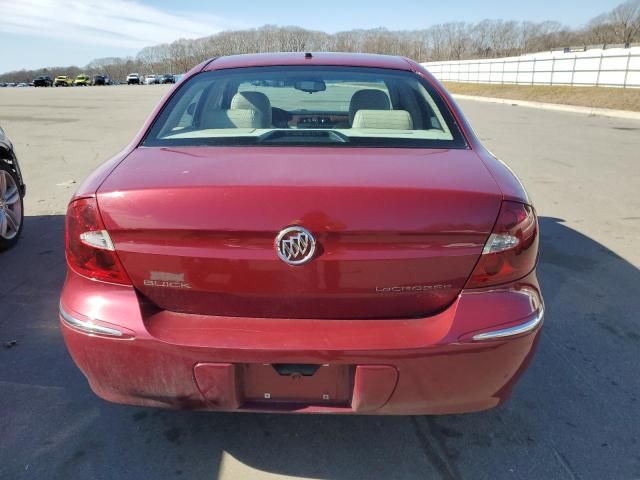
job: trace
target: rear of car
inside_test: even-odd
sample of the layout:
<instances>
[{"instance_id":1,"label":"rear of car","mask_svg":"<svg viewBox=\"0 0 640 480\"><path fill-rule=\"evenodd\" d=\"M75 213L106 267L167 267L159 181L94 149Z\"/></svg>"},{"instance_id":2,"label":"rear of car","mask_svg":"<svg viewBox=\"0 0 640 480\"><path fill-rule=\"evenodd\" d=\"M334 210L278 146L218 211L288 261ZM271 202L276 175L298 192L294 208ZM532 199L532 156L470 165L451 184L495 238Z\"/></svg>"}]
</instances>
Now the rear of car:
<instances>
[{"instance_id":1,"label":"rear of car","mask_svg":"<svg viewBox=\"0 0 640 480\"><path fill-rule=\"evenodd\" d=\"M82 74L79 75L75 77L74 84L76 86L87 86L91 85L91 79L88 75Z\"/></svg>"},{"instance_id":2,"label":"rear of car","mask_svg":"<svg viewBox=\"0 0 640 480\"><path fill-rule=\"evenodd\" d=\"M61 86L65 87L70 86L73 84L73 80L70 78L64 75L60 75L60 76L55 77L53 86L57 87Z\"/></svg>"},{"instance_id":3,"label":"rear of car","mask_svg":"<svg viewBox=\"0 0 640 480\"><path fill-rule=\"evenodd\" d=\"M477 142L457 107L434 79L418 65L402 58L361 55L300 55L225 57L195 69L168 95L131 147L87 180L68 207L66 238L68 273L60 304L61 326L71 354L97 394L114 402L153 406L235 410L396 414L457 413L490 408L504 401L532 355L540 330L544 306L536 278L538 231L535 213L518 180Z\"/></svg>"},{"instance_id":4,"label":"rear of car","mask_svg":"<svg viewBox=\"0 0 640 480\"><path fill-rule=\"evenodd\" d=\"M53 85L53 83L50 77L48 76L41 76L34 79L33 84L34 87L49 87Z\"/></svg>"},{"instance_id":5,"label":"rear of car","mask_svg":"<svg viewBox=\"0 0 640 480\"><path fill-rule=\"evenodd\" d=\"M146 85L159 84L160 82L160 76L153 74L149 74L151 75L146 75L144 79L144 84Z\"/></svg>"}]
</instances>

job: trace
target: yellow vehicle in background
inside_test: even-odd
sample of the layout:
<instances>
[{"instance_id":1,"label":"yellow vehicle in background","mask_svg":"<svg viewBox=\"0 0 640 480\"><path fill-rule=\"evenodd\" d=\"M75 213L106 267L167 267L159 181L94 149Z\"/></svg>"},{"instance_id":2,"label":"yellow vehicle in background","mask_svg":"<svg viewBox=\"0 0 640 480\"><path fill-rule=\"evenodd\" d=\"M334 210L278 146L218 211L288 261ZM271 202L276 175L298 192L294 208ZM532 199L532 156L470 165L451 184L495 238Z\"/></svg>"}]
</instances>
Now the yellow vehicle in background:
<instances>
[{"instance_id":1,"label":"yellow vehicle in background","mask_svg":"<svg viewBox=\"0 0 640 480\"><path fill-rule=\"evenodd\" d=\"M88 75L82 74L81 74L76 77L74 84L76 86L86 86L91 85L91 79Z\"/></svg>"},{"instance_id":2,"label":"yellow vehicle in background","mask_svg":"<svg viewBox=\"0 0 640 480\"><path fill-rule=\"evenodd\" d=\"M54 87L64 86L65 87L72 86L73 84L73 80L65 75L61 75L55 77L53 84Z\"/></svg>"}]
</instances>

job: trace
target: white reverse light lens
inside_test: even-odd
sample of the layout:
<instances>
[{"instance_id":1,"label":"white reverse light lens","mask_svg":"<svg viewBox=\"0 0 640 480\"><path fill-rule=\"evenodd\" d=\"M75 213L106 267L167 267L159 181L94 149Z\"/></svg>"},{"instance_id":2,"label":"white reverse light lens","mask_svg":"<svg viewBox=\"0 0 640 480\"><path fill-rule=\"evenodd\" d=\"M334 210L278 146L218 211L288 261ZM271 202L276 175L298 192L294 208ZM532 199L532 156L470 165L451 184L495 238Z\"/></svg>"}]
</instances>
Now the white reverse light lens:
<instances>
[{"instance_id":1,"label":"white reverse light lens","mask_svg":"<svg viewBox=\"0 0 640 480\"><path fill-rule=\"evenodd\" d=\"M113 251L115 250L114 246L106 230L97 230L95 231L91 231L80 234L80 240L85 244L92 247L104 250Z\"/></svg>"},{"instance_id":2,"label":"white reverse light lens","mask_svg":"<svg viewBox=\"0 0 640 480\"><path fill-rule=\"evenodd\" d=\"M496 253L511 249L517 246L519 242L518 238L512 235L505 233L499 234L491 234L482 252L482 254Z\"/></svg>"}]
</instances>

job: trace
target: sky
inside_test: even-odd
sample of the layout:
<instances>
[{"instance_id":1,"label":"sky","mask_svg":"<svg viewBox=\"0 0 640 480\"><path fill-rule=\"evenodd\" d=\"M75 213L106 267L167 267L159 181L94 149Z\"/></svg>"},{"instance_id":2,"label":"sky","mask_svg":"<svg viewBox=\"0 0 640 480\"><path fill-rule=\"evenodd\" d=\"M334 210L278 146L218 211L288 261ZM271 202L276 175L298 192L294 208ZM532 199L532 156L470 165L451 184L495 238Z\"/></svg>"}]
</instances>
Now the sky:
<instances>
[{"instance_id":1,"label":"sky","mask_svg":"<svg viewBox=\"0 0 640 480\"><path fill-rule=\"evenodd\" d=\"M358 28L384 27L392 30L425 28L431 25L453 21L477 22L486 18L495 19L539 21L554 20L572 27L582 26L595 16L617 6L623 0L541 0L524 2L515 0L458 0L454 1L402 0L323 0L316 2L305 0L255 0L251 1L207 0L0 0L0 72L49 66L84 65L96 58L134 55L143 47L184 38L196 38L227 30L258 27L265 24L299 26L331 33Z\"/></svg>"}]
</instances>

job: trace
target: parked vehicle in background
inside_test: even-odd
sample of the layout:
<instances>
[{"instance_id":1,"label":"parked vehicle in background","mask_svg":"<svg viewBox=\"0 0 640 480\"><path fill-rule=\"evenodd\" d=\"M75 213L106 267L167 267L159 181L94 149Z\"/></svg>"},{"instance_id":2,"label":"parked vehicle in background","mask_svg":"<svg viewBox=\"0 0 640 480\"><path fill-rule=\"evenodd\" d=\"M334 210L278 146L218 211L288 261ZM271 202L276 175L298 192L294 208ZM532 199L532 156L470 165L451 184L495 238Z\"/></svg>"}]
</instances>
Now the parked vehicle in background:
<instances>
[{"instance_id":1,"label":"parked vehicle in background","mask_svg":"<svg viewBox=\"0 0 640 480\"><path fill-rule=\"evenodd\" d=\"M8 87L15 87L17 86L15 82L9 82L5 85Z\"/></svg>"},{"instance_id":2,"label":"parked vehicle in background","mask_svg":"<svg viewBox=\"0 0 640 480\"><path fill-rule=\"evenodd\" d=\"M127 83L128 85L135 84L141 84L141 76L137 73L130 73L127 77Z\"/></svg>"},{"instance_id":3,"label":"parked vehicle in background","mask_svg":"<svg viewBox=\"0 0 640 480\"><path fill-rule=\"evenodd\" d=\"M7 87L7 84L3 82L0 82L0 88L4 88Z\"/></svg>"},{"instance_id":4,"label":"parked vehicle in background","mask_svg":"<svg viewBox=\"0 0 640 480\"><path fill-rule=\"evenodd\" d=\"M107 85L107 77L103 75L94 75L92 84L95 86L102 86Z\"/></svg>"},{"instance_id":5,"label":"parked vehicle in background","mask_svg":"<svg viewBox=\"0 0 640 480\"><path fill-rule=\"evenodd\" d=\"M160 79L160 83L163 84L173 84L175 83L175 79L173 75L171 74L164 74Z\"/></svg>"},{"instance_id":6,"label":"parked vehicle in background","mask_svg":"<svg viewBox=\"0 0 640 480\"><path fill-rule=\"evenodd\" d=\"M33 80L33 86L36 87L49 87L53 86L53 82L50 76L40 76Z\"/></svg>"},{"instance_id":7,"label":"parked vehicle in background","mask_svg":"<svg viewBox=\"0 0 640 480\"><path fill-rule=\"evenodd\" d=\"M509 168L484 148L449 94L424 67L405 58L384 55L291 53L221 57L193 69L169 98L165 99L127 149L96 170L75 192L66 215L66 256L68 271L59 306L59 319L67 347L95 393L109 401L146 406L220 410L387 414L446 414L485 410L504 402L531 359L541 334L544 306L536 275L539 239L537 217L524 188Z\"/></svg>"},{"instance_id":8,"label":"parked vehicle in background","mask_svg":"<svg viewBox=\"0 0 640 480\"><path fill-rule=\"evenodd\" d=\"M77 86L87 86L91 85L91 79L88 75L84 74L79 74L81 75L76 76L76 78L74 81L74 85Z\"/></svg>"},{"instance_id":9,"label":"parked vehicle in background","mask_svg":"<svg viewBox=\"0 0 640 480\"><path fill-rule=\"evenodd\" d=\"M55 77L53 85L56 87L62 86L65 87L72 86L73 84L73 80L65 75L60 75Z\"/></svg>"},{"instance_id":10,"label":"parked vehicle in background","mask_svg":"<svg viewBox=\"0 0 640 480\"><path fill-rule=\"evenodd\" d=\"M185 76L185 74L176 74L178 75L174 75L174 79L175 83L179 83Z\"/></svg>"},{"instance_id":11,"label":"parked vehicle in background","mask_svg":"<svg viewBox=\"0 0 640 480\"><path fill-rule=\"evenodd\" d=\"M5 250L15 245L22 231L24 214L23 207L23 199L26 192L26 188L23 179L13 145L1 127L0 128L0 251Z\"/></svg>"},{"instance_id":12,"label":"parked vehicle in background","mask_svg":"<svg viewBox=\"0 0 640 480\"><path fill-rule=\"evenodd\" d=\"M160 75L151 74L150 75L146 75L144 78L144 84L146 85L159 84L160 82Z\"/></svg>"},{"instance_id":13,"label":"parked vehicle in background","mask_svg":"<svg viewBox=\"0 0 640 480\"><path fill-rule=\"evenodd\" d=\"M17 84L17 87L27 87L31 86L29 84L25 82L22 82Z\"/></svg>"}]
</instances>

